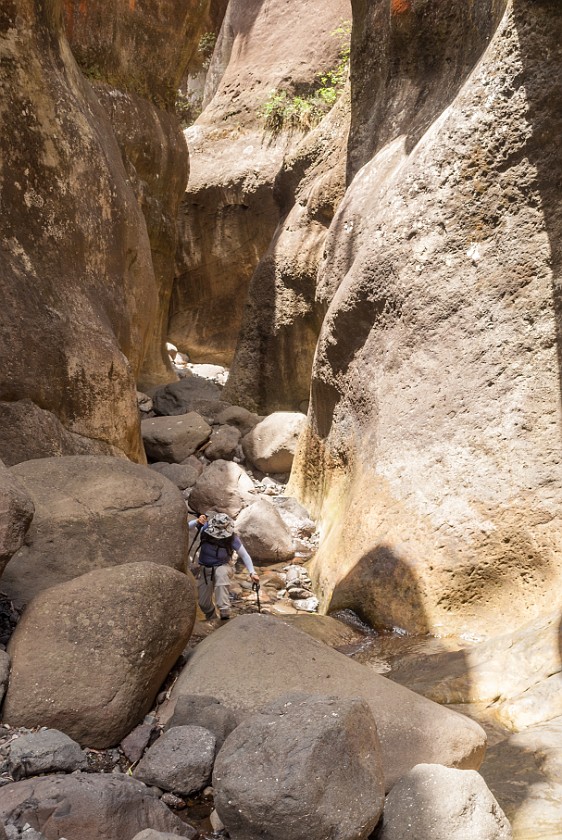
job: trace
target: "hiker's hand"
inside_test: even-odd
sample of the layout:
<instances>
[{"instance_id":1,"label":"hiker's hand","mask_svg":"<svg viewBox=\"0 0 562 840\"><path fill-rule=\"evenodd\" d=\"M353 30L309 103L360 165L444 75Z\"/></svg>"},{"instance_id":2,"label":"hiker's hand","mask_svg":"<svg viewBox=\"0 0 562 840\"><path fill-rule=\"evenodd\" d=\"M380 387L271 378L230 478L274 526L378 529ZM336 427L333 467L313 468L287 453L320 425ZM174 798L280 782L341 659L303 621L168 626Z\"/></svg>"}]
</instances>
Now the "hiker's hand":
<instances>
[{"instance_id":1,"label":"hiker's hand","mask_svg":"<svg viewBox=\"0 0 562 840\"><path fill-rule=\"evenodd\" d=\"M259 577L257 573L254 573L250 575L251 580L255 583L259 583Z\"/></svg>"},{"instance_id":2,"label":"hiker's hand","mask_svg":"<svg viewBox=\"0 0 562 840\"><path fill-rule=\"evenodd\" d=\"M197 522L202 525L204 525L205 524L207 520L207 516L205 514L202 514L197 518Z\"/></svg>"}]
</instances>

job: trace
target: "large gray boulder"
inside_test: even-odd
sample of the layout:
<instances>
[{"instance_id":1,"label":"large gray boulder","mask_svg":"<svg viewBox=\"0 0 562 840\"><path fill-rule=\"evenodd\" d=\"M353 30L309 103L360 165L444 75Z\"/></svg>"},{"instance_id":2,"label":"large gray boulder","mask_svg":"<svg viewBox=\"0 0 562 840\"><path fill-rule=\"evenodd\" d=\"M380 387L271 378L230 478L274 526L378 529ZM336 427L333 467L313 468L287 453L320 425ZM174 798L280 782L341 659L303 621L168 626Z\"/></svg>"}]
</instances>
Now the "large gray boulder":
<instances>
[{"instance_id":1,"label":"large gray boulder","mask_svg":"<svg viewBox=\"0 0 562 840\"><path fill-rule=\"evenodd\" d=\"M25 488L9 471L0 460L0 575L13 554L23 545L24 539L34 514L34 505L32 500Z\"/></svg>"},{"instance_id":2,"label":"large gray boulder","mask_svg":"<svg viewBox=\"0 0 562 840\"><path fill-rule=\"evenodd\" d=\"M236 427L242 435L246 435L257 425L261 418L256 414L240 406L229 406L216 416L217 423Z\"/></svg>"},{"instance_id":3,"label":"large gray boulder","mask_svg":"<svg viewBox=\"0 0 562 840\"><path fill-rule=\"evenodd\" d=\"M220 750L227 736L235 729L239 722L238 716L232 711L215 698L196 695L183 695L177 698L172 716L167 728L187 726L195 726L202 727L212 733L216 740L216 751Z\"/></svg>"},{"instance_id":4,"label":"large gray boulder","mask_svg":"<svg viewBox=\"0 0 562 840\"><path fill-rule=\"evenodd\" d=\"M140 831L149 828L176 836L194 839L196 831L181 821L152 793L143 784L124 775L78 774L65 776L58 775L41 777L9 784L0 788L0 819L3 823L21 828L26 824L43 834L47 840L62 838L69 840L132 840Z\"/></svg>"},{"instance_id":5,"label":"large gray boulder","mask_svg":"<svg viewBox=\"0 0 562 840\"><path fill-rule=\"evenodd\" d=\"M2 718L13 726L47 726L59 729L86 747L104 748L116 745L140 722L149 710L162 683L187 643L195 621L196 601L193 577L153 563L139 563L95 571L42 592L28 605L10 641L9 650L12 660L12 670Z\"/></svg>"},{"instance_id":6,"label":"large gray boulder","mask_svg":"<svg viewBox=\"0 0 562 840\"><path fill-rule=\"evenodd\" d=\"M29 461L13 466L9 472L26 491L35 506L35 516L22 547L14 556L6 568L2 582L2 590L17 604L27 603L38 592L96 569L143 561L158 563L178 569L185 569L188 543L184 502L180 492L167 480L145 467L112 457L70 456Z\"/></svg>"},{"instance_id":7,"label":"large gray boulder","mask_svg":"<svg viewBox=\"0 0 562 840\"><path fill-rule=\"evenodd\" d=\"M150 460L162 462L179 463L191 455L211 437L211 428L200 415L194 412L172 417L155 417L141 421L141 430L147 456Z\"/></svg>"},{"instance_id":8,"label":"large gray boulder","mask_svg":"<svg viewBox=\"0 0 562 840\"><path fill-rule=\"evenodd\" d=\"M374 714L381 746L387 789L416 764L424 762L474 769L479 767L485 753L486 735L477 723L397 685L282 621L269 616L255 614L231 620L228 625L206 639L196 648L180 675L172 691L173 699L185 694L200 694L215 697L232 709L253 714L289 690L325 694L328 688L332 695L342 698L364 698Z\"/></svg>"},{"instance_id":9,"label":"large gray boulder","mask_svg":"<svg viewBox=\"0 0 562 840\"><path fill-rule=\"evenodd\" d=\"M241 512L237 519L236 526L236 531L254 561L259 562L272 562L276 563L290 560L294 557L295 547L289 529L272 503L264 499L259 499Z\"/></svg>"},{"instance_id":10,"label":"large gray boulder","mask_svg":"<svg viewBox=\"0 0 562 840\"><path fill-rule=\"evenodd\" d=\"M162 462L158 462L150 465L151 469L166 477L181 490L184 490L191 487L195 484L200 473L192 464L181 464Z\"/></svg>"},{"instance_id":11,"label":"large gray boulder","mask_svg":"<svg viewBox=\"0 0 562 840\"><path fill-rule=\"evenodd\" d=\"M481 776L475 771L453 769L437 765L420 764L407 773L393 788L386 799L382 826L378 840L410 840L416 838L427 840L512 840L512 829L502 810Z\"/></svg>"},{"instance_id":12,"label":"large gray boulder","mask_svg":"<svg viewBox=\"0 0 562 840\"><path fill-rule=\"evenodd\" d=\"M216 740L211 732L200 726L187 725L170 728L149 748L134 771L134 777L149 785L154 785L162 789L187 796L200 791L210 780L215 756Z\"/></svg>"},{"instance_id":13,"label":"large gray boulder","mask_svg":"<svg viewBox=\"0 0 562 840\"><path fill-rule=\"evenodd\" d=\"M209 510L225 513L232 517L237 516L244 506L256 498L251 494L254 489L253 482L244 470L234 462L219 459L208 466L197 481L191 493L189 501L192 509L201 512L205 512Z\"/></svg>"},{"instance_id":14,"label":"large gray boulder","mask_svg":"<svg viewBox=\"0 0 562 840\"><path fill-rule=\"evenodd\" d=\"M295 454L298 438L306 423L306 416L298 412L275 412L263 420L248 434L242 440L243 449L247 460L264 473L280 474L290 472Z\"/></svg>"},{"instance_id":15,"label":"large gray boulder","mask_svg":"<svg viewBox=\"0 0 562 840\"><path fill-rule=\"evenodd\" d=\"M384 801L384 777L375 722L370 708L363 699L288 694L264 709L262 714L248 718L228 737L217 757L213 777L216 809L232 840L258 840L266 836L272 840L366 840L381 817Z\"/></svg>"},{"instance_id":16,"label":"large gray boulder","mask_svg":"<svg viewBox=\"0 0 562 840\"><path fill-rule=\"evenodd\" d=\"M241 436L240 432L237 428L227 425L219 427L212 435L211 439L208 445L205 449L205 456L212 461L221 459L226 460L230 460L234 458Z\"/></svg>"},{"instance_id":17,"label":"large gray boulder","mask_svg":"<svg viewBox=\"0 0 562 840\"><path fill-rule=\"evenodd\" d=\"M2 749L2 754L7 752L10 774L15 781L40 774L70 772L87 769L88 763L86 754L77 743L62 732L51 729L21 736L10 742L6 748Z\"/></svg>"},{"instance_id":18,"label":"large gray boulder","mask_svg":"<svg viewBox=\"0 0 562 840\"><path fill-rule=\"evenodd\" d=\"M158 415L169 416L181 415L199 410L204 403L219 401L222 389L211 381L195 375L189 375L176 382L170 383L154 391L152 395L153 407Z\"/></svg>"}]
</instances>

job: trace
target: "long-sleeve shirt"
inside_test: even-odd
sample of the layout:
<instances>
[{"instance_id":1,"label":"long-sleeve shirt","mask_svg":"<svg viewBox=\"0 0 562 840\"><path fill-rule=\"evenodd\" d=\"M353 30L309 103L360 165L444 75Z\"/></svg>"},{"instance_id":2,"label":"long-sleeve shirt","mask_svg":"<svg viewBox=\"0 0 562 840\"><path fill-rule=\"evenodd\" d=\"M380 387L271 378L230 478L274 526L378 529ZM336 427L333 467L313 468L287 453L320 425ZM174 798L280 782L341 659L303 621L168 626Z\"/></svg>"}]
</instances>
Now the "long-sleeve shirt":
<instances>
[{"instance_id":1,"label":"long-sleeve shirt","mask_svg":"<svg viewBox=\"0 0 562 840\"><path fill-rule=\"evenodd\" d=\"M255 574L254 566L250 556L239 537L235 533L232 538L232 547L237 553L250 575ZM188 526L191 530L201 524L195 519L188 523ZM207 527L207 523L200 527L200 531L204 531Z\"/></svg>"}]
</instances>

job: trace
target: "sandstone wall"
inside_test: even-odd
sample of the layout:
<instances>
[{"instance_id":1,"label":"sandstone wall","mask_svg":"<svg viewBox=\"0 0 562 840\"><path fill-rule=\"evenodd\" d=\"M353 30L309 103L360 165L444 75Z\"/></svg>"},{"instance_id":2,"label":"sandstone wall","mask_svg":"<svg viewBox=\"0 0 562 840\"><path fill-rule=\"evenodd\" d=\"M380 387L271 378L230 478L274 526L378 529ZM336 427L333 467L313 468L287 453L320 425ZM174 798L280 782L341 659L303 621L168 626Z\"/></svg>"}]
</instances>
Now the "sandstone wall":
<instances>
[{"instance_id":1,"label":"sandstone wall","mask_svg":"<svg viewBox=\"0 0 562 840\"><path fill-rule=\"evenodd\" d=\"M261 111L272 90L285 88L292 95L311 86L319 72L336 64L340 45L332 33L350 15L349 0L314 1L303 4L295 0L230 0L207 77L204 113L186 133L191 159L190 180L180 213L180 240L176 282L172 299L170 339L195 360L231 363L250 280L259 260L268 248L282 213L276 198L273 184L285 154L294 149L303 136L300 132L282 132L277 138L265 130Z\"/></svg>"},{"instance_id":2,"label":"sandstone wall","mask_svg":"<svg viewBox=\"0 0 562 840\"><path fill-rule=\"evenodd\" d=\"M158 304L156 316L153 320L140 374L140 388L171 381L175 377L164 348L168 331L168 313L175 268L178 208L188 178L188 155L184 137L174 111L176 96L186 65L196 51L201 21L209 5L209 0L190 0L186 4L172 0L108 4L97 0L65 0L65 21L70 44L84 74L93 84L101 102L108 113L123 156L124 165L146 220L158 290Z\"/></svg>"},{"instance_id":3,"label":"sandstone wall","mask_svg":"<svg viewBox=\"0 0 562 840\"><path fill-rule=\"evenodd\" d=\"M353 97L349 171L357 173L331 226L318 293L328 306L314 364L309 427L294 471L293 486L323 519L323 543L314 568L325 608L352 607L374 624L399 625L413 631L466 631L484 634L505 631L547 609L562 577L560 401L561 298L560 294L561 162L558 148L562 113L559 77L562 10L557 2L522 0L447 5L433 0L354 3Z\"/></svg>"},{"instance_id":4,"label":"sandstone wall","mask_svg":"<svg viewBox=\"0 0 562 840\"><path fill-rule=\"evenodd\" d=\"M135 381L141 365L151 321L156 317L158 301L145 222L127 178L108 117L77 67L62 32L62 7L56 0L44 3L6 0L0 11L0 50L3 82L2 111L3 134L0 179L1 215L0 328L3 338L0 402L31 400L30 405L54 414L68 431L90 441L89 451L107 450L108 445L142 461L142 454L135 399Z\"/></svg>"}]
</instances>

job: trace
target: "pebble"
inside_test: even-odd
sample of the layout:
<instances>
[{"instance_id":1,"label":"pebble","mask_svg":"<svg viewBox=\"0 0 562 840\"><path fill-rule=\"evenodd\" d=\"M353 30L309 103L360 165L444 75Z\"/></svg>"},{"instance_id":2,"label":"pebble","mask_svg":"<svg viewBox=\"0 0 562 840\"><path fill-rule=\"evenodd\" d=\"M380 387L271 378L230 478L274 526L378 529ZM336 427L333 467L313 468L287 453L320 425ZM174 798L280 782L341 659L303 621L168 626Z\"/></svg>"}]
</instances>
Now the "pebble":
<instances>
[{"instance_id":1,"label":"pebble","mask_svg":"<svg viewBox=\"0 0 562 840\"><path fill-rule=\"evenodd\" d=\"M186 806L186 802L180 797L170 792L165 792L161 797L161 801L169 807L178 810L183 810Z\"/></svg>"}]
</instances>

